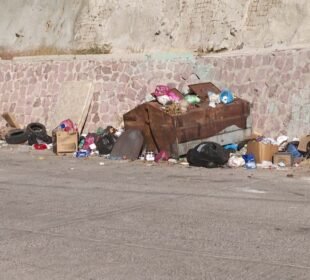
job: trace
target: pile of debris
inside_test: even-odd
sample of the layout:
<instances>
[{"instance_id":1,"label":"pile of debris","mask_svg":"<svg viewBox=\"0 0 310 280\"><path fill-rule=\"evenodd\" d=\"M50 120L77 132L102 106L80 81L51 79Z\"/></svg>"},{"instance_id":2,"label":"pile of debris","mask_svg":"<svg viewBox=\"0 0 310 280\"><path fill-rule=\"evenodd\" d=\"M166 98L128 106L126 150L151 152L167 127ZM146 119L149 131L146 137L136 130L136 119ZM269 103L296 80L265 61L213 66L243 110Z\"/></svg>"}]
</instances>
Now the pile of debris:
<instances>
[{"instance_id":1,"label":"pile of debris","mask_svg":"<svg viewBox=\"0 0 310 280\"><path fill-rule=\"evenodd\" d=\"M310 158L310 136L306 136L290 141L285 135L274 139L252 134L249 102L234 96L230 90L221 90L211 83L190 85L188 94L183 94L176 89L171 89L167 86L157 86L153 94L147 98L146 102L123 115L124 127L117 129L109 125L105 128L99 127L96 132L82 134L83 123L77 124L74 119L69 118L62 121L49 133L44 125L40 123L30 123L23 130L11 113L2 114L8 125L1 130L0 137L6 140L7 144L27 144L37 150L43 150L52 149L56 155L66 155L70 154L77 158L100 156L113 160L135 160L139 159L148 162L158 162L165 161L173 163L180 162L185 165L210 168L221 167L235 168L244 167L248 169L263 168L271 168L280 169L297 166L304 160Z\"/></svg>"}]
</instances>

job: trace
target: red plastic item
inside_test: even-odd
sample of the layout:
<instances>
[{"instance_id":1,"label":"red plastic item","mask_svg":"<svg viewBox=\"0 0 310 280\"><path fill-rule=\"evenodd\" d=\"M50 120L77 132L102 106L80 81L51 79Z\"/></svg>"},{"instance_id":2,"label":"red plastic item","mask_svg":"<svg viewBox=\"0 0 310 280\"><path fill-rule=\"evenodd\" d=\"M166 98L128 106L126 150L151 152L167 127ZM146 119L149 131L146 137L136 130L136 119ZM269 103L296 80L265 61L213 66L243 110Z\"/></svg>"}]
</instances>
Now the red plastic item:
<instances>
[{"instance_id":1,"label":"red plastic item","mask_svg":"<svg viewBox=\"0 0 310 280\"><path fill-rule=\"evenodd\" d=\"M166 151L160 151L155 157L155 162L164 161L168 161L170 156L169 157L169 153Z\"/></svg>"},{"instance_id":2,"label":"red plastic item","mask_svg":"<svg viewBox=\"0 0 310 280\"><path fill-rule=\"evenodd\" d=\"M46 144L34 144L33 146L35 150L46 150L48 148Z\"/></svg>"}]
</instances>

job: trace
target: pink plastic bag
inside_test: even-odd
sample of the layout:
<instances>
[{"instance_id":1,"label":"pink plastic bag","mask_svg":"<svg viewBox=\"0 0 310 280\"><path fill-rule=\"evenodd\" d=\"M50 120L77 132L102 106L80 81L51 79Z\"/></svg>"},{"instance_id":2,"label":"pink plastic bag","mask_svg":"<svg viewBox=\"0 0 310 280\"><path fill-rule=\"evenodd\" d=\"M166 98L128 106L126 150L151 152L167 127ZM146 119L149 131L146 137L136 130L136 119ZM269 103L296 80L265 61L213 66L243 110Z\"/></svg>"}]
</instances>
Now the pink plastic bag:
<instances>
[{"instance_id":1,"label":"pink plastic bag","mask_svg":"<svg viewBox=\"0 0 310 280\"><path fill-rule=\"evenodd\" d=\"M169 153L166 151L160 151L155 157L155 162L164 161L168 161L170 156L169 157Z\"/></svg>"},{"instance_id":2,"label":"pink plastic bag","mask_svg":"<svg viewBox=\"0 0 310 280\"><path fill-rule=\"evenodd\" d=\"M172 91L171 90L168 86L160 85L158 85L155 90L154 96L157 97L165 95L168 96L171 101L176 102L181 100L181 98Z\"/></svg>"}]
</instances>

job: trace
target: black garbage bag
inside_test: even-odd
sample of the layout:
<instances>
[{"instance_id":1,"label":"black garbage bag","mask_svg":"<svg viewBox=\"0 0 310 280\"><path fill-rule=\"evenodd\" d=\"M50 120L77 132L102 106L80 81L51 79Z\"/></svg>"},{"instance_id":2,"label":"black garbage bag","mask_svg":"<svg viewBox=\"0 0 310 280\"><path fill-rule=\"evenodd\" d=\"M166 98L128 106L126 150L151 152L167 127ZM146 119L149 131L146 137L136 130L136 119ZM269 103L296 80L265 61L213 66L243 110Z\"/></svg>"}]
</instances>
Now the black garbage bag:
<instances>
[{"instance_id":1,"label":"black garbage bag","mask_svg":"<svg viewBox=\"0 0 310 280\"><path fill-rule=\"evenodd\" d=\"M98 149L100 155L105 155L110 154L118 138L115 134L115 131L111 128L113 127L107 127L103 132L102 134L96 136L95 141L96 147L97 145L97 151Z\"/></svg>"},{"instance_id":2,"label":"black garbage bag","mask_svg":"<svg viewBox=\"0 0 310 280\"><path fill-rule=\"evenodd\" d=\"M203 142L195 147L195 148L189 150L187 154L187 160L190 165L198 167L215 168L220 167L224 165L228 162L229 156L229 152L225 150L222 146L214 142Z\"/></svg>"}]
</instances>

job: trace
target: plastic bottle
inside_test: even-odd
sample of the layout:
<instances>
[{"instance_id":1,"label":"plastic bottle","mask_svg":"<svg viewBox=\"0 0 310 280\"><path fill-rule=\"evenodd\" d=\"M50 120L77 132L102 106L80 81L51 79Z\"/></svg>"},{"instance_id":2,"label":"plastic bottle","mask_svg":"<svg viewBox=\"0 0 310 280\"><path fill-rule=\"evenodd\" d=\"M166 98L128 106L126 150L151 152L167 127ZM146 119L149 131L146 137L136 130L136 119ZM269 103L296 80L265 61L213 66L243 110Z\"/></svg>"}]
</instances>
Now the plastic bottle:
<instances>
[{"instance_id":1,"label":"plastic bottle","mask_svg":"<svg viewBox=\"0 0 310 280\"><path fill-rule=\"evenodd\" d=\"M77 158L85 158L89 156L90 154L90 152L86 150L81 150L76 152L75 152L73 156Z\"/></svg>"},{"instance_id":2,"label":"plastic bottle","mask_svg":"<svg viewBox=\"0 0 310 280\"><path fill-rule=\"evenodd\" d=\"M243 155L243 159L245 160L245 165L246 169L255 169L257 168L255 158L253 154L249 154L247 155Z\"/></svg>"}]
</instances>

